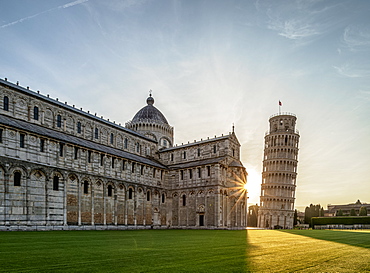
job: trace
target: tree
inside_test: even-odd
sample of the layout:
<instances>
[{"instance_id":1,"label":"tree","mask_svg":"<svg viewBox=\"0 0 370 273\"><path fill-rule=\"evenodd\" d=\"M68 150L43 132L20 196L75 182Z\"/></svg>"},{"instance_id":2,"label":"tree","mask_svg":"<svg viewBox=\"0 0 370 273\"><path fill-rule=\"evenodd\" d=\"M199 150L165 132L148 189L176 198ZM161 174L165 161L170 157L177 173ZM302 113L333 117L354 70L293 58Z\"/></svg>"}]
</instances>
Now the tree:
<instances>
[{"instance_id":1,"label":"tree","mask_svg":"<svg viewBox=\"0 0 370 273\"><path fill-rule=\"evenodd\" d=\"M320 211L319 217L324 217L324 208L322 207Z\"/></svg>"},{"instance_id":2,"label":"tree","mask_svg":"<svg viewBox=\"0 0 370 273\"><path fill-rule=\"evenodd\" d=\"M359 216L367 216L367 208L365 206L361 206L359 213Z\"/></svg>"},{"instance_id":3,"label":"tree","mask_svg":"<svg viewBox=\"0 0 370 273\"><path fill-rule=\"evenodd\" d=\"M340 209L336 212L336 216L343 216L343 213L341 209Z\"/></svg>"},{"instance_id":4,"label":"tree","mask_svg":"<svg viewBox=\"0 0 370 273\"><path fill-rule=\"evenodd\" d=\"M311 218L313 217L317 217L324 216L324 209L322 208L320 204L315 205L311 204L310 205L310 206L305 208L305 216L304 220L305 224L309 224L311 227Z\"/></svg>"},{"instance_id":5,"label":"tree","mask_svg":"<svg viewBox=\"0 0 370 273\"><path fill-rule=\"evenodd\" d=\"M296 209L295 208L293 222L293 226L297 225L298 221L298 213Z\"/></svg>"},{"instance_id":6,"label":"tree","mask_svg":"<svg viewBox=\"0 0 370 273\"><path fill-rule=\"evenodd\" d=\"M355 209L352 208L350 211L350 216L357 216Z\"/></svg>"}]
</instances>

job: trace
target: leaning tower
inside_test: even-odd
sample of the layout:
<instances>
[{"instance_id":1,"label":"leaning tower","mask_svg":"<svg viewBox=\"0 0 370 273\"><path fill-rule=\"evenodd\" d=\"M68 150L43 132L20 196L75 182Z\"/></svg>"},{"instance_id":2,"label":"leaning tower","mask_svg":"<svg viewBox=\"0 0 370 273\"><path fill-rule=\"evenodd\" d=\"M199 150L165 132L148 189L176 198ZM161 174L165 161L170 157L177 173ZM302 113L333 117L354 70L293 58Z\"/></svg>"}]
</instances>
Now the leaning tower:
<instances>
[{"instance_id":1,"label":"leaning tower","mask_svg":"<svg viewBox=\"0 0 370 273\"><path fill-rule=\"evenodd\" d=\"M293 228L294 208L295 192L296 186L298 146L299 140L299 132L295 129L296 119L296 115L289 113L278 113L269 118L270 128L266 133L265 138L262 179L261 189L260 206L258 216L258 226L261 228Z\"/></svg>"}]
</instances>

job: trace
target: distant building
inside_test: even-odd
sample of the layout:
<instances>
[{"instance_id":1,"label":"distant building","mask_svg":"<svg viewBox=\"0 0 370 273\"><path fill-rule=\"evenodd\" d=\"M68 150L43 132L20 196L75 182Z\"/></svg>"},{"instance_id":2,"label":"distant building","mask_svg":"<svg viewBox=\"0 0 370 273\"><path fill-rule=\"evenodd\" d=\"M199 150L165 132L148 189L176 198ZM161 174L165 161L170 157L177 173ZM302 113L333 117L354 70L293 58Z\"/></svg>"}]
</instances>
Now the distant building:
<instances>
[{"instance_id":1,"label":"distant building","mask_svg":"<svg viewBox=\"0 0 370 273\"><path fill-rule=\"evenodd\" d=\"M362 207L366 207L369 216L370 212L370 204L365 203L361 203L360 200L358 200L354 203L347 204L341 205L334 205L328 204L327 207L328 208L325 214L325 216L332 217L332 216L336 216L336 213L340 210L342 211L343 215L350 215L351 210L354 209L356 213L356 215L359 215L360 208Z\"/></svg>"},{"instance_id":2,"label":"distant building","mask_svg":"<svg viewBox=\"0 0 370 273\"><path fill-rule=\"evenodd\" d=\"M258 215L258 227L263 228L293 228L296 181L297 173L299 133L295 128L296 122L296 115L289 113L281 113L271 116L269 120L270 126L269 130L265 136L265 141L262 178L260 204Z\"/></svg>"},{"instance_id":3,"label":"distant building","mask_svg":"<svg viewBox=\"0 0 370 273\"><path fill-rule=\"evenodd\" d=\"M139 110L132 120L126 123L126 127L59 101L9 82L5 79L0 81L0 229L87 229L168 228L241 229L247 227L247 196L244 186L247 173L240 160L240 144L234 132L217 137L196 141L174 147L174 130L165 117L154 105L154 100L150 94L146 106Z\"/></svg>"},{"instance_id":4,"label":"distant building","mask_svg":"<svg viewBox=\"0 0 370 273\"><path fill-rule=\"evenodd\" d=\"M297 221L299 224L303 224L304 222L305 217L305 213L300 211L298 211L297 214Z\"/></svg>"}]
</instances>

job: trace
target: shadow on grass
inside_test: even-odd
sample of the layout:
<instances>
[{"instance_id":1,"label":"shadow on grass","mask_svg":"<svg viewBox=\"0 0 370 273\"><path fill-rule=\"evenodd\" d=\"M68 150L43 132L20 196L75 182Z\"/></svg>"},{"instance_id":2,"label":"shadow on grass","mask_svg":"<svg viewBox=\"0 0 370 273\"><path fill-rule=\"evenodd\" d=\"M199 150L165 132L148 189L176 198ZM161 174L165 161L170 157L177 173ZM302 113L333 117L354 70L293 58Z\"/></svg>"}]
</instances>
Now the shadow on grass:
<instances>
[{"instance_id":1,"label":"shadow on grass","mask_svg":"<svg viewBox=\"0 0 370 273\"><path fill-rule=\"evenodd\" d=\"M365 232L359 231L353 231L331 230L282 230L280 231L292 234L304 236L316 239L335 242L349 245L353 246L366 248L370 248L370 232L364 231Z\"/></svg>"}]
</instances>

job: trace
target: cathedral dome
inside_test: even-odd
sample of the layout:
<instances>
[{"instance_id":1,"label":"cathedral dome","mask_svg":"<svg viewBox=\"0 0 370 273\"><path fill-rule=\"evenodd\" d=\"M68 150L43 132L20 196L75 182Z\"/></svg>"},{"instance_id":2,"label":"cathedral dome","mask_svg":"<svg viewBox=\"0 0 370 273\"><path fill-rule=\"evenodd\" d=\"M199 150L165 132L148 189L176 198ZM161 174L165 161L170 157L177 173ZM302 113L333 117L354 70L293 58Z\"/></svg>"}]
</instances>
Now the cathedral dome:
<instances>
[{"instance_id":1,"label":"cathedral dome","mask_svg":"<svg viewBox=\"0 0 370 273\"><path fill-rule=\"evenodd\" d=\"M136 113L132 120L133 124L134 123L142 121L148 122L146 121L153 122L163 124L167 124L168 126L168 123L165 117L157 108L153 106L154 102L153 98L150 93L150 95L147 100L147 106L144 107Z\"/></svg>"}]
</instances>

